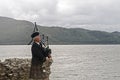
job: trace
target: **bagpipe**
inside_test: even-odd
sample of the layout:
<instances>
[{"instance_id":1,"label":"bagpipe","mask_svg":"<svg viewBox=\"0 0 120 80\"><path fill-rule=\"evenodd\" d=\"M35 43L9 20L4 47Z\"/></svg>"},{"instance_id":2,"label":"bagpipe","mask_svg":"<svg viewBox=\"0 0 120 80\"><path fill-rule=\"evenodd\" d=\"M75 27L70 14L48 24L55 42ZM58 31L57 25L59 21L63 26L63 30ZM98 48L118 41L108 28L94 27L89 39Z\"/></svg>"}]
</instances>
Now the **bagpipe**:
<instances>
[{"instance_id":1,"label":"bagpipe","mask_svg":"<svg viewBox=\"0 0 120 80\"><path fill-rule=\"evenodd\" d=\"M48 36L45 36L45 35L41 33L43 35L39 35L41 36L41 42L39 43L41 43L44 50L46 56L49 58L51 57L51 52L52 54L50 47L49 49L49 45ZM33 33L35 32L39 32L40 33L36 23L35 21ZM29 45L33 42L33 38L28 44Z\"/></svg>"},{"instance_id":2,"label":"bagpipe","mask_svg":"<svg viewBox=\"0 0 120 80\"><path fill-rule=\"evenodd\" d=\"M48 37L47 35L45 39L44 33L42 36L41 44L43 45L44 51L45 52L47 57L50 58L51 58L51 52L52 54L50 47L49 49Z\"/></svg>"}]
</instances>

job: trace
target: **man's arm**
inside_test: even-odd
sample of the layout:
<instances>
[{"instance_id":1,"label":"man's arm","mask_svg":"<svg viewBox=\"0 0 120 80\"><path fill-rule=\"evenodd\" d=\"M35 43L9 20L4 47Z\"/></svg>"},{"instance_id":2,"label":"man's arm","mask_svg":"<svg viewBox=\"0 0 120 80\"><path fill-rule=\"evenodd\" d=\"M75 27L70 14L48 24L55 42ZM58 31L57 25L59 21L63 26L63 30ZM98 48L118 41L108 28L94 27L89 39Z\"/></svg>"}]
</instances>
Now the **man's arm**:
<instances>
[{"instance_id":1,"label":"man's arm","mask_svg":"<svg viewBox=\"0 0 120 80\"><path fill-rule=\"evenodd\" d=\"M46 58L42 53L42 52L37 46L33 46L32 48L32 52L34 57L39 58L39 60L40 60L44 62L46 59Z\"/></svg>"}]
</instances>

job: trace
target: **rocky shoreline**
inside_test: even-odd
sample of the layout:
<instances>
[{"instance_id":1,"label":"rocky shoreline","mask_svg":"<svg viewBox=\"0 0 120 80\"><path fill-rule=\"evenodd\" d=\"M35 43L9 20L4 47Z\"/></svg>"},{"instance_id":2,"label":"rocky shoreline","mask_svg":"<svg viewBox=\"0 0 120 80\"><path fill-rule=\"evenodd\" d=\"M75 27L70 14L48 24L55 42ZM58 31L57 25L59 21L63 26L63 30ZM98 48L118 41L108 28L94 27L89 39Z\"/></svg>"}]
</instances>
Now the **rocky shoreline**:
<instances>
[{"instance_id":1,"label":"rocky shoreline","mask_svg":"<svg viewBox=\"0 0 120 80\"><path fill-rule=\"evenodd\" d=\"M12 58L10 59L5 59L4 61L0 61L0 80L29 80L29 75L31 60L29 59L24 59L16 58Z\"/></svg>"}]
</instances>

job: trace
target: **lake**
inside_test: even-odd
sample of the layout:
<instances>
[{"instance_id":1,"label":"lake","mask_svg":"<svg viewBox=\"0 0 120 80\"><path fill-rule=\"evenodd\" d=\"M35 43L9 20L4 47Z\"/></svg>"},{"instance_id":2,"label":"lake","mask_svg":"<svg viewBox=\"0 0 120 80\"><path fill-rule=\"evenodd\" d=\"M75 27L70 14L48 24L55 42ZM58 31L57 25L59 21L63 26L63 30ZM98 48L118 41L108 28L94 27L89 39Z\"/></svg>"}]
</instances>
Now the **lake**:
<instances>
[{"instance_id":1,"label":"lake","mask_svg":"<svg viewBox=\"0 0 120 80\"><path fill-rule=\"evenodd\" d=\"M120 80L120 45L51 45L50 47L52 50L52 54L54 62L51 67L52 73L50 77L50 80ZM0 59L3 60L7 58L31 58L31 46L25 45L1 45L0 48Z\"/></svg>"}]
</instances>

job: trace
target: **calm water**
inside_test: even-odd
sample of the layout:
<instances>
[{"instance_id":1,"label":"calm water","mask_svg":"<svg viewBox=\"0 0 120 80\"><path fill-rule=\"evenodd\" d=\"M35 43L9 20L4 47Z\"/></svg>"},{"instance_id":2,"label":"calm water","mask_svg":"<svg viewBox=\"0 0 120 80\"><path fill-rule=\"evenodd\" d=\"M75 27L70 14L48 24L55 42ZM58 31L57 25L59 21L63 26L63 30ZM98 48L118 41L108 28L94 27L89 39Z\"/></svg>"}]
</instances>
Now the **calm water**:
<instances>
[{"instance_id":1,"label":"calm water","mask_svg":"<svg viewBox=\"0 0 120 80\"><path fill-rule=\"evenodd\" d=\"M120 80L120 45L53 45L49 47L51 47L53 51L52 56L53 54L54 64L53 62L51 69L52 67L52 72L51 77L50 75L51 80ZM12 46L0 46L0 59L11 58L15 57L26 58L31 58L30 47L32 46L14 45Z\"/></svg>"}]
</instances>

